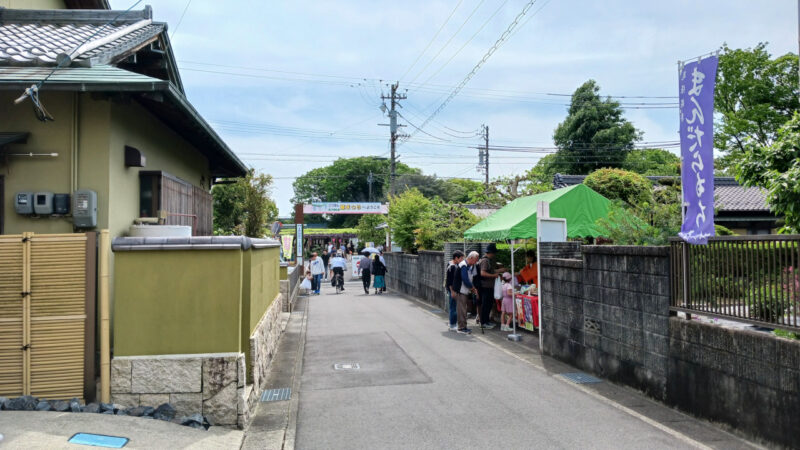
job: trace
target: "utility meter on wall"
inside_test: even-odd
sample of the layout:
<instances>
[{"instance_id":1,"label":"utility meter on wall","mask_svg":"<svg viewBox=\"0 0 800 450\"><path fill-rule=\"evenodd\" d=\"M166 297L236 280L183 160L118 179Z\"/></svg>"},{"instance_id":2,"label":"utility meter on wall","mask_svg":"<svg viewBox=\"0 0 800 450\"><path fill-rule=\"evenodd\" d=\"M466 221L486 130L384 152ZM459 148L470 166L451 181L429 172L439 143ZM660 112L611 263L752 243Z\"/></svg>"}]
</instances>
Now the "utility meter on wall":
<instances>
[{"instance_id":1,"label":"utility meter on wall","mask_svg":"<svg viewBox=\"0 0 800 450\"><path fill-rule=\"evenodd\" d=\"M73 223L76 228L94 228L97 224L97 195L95 191L85 189L76 191L73 196Z\"/></svg>"},{"instance_id":2,"label":"utility meter on wall","mask_svg":"<svg viewBox=\"0 0 800 450\"><path fill-rule=\"evenodd\" d=\"M17 214L26 215L33 214L34 210L33 211L34 196L32 192L18 192L15 196L15 210Z\"/></svg>"}]
</instances>

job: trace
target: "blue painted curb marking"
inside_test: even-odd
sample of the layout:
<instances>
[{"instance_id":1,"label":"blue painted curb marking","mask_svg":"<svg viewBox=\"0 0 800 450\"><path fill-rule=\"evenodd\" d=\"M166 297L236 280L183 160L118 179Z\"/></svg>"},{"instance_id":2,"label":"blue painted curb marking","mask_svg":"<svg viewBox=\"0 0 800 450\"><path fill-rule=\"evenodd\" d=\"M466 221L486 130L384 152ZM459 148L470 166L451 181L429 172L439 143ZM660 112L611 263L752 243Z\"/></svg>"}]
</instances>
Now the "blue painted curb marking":
<instances>
[{"instance_id":1,"label":"blue painted curb marking","mask_svg":"<svg viewBox=\"0 0 800 450\"><path fill-rule=\"evenodd\" d=\"M108 448L122 448L129 442L129 438L114 436L102 435L87 433L77 433L68 440L69 443L85 445Z\"/></svg>"}]
</instances>

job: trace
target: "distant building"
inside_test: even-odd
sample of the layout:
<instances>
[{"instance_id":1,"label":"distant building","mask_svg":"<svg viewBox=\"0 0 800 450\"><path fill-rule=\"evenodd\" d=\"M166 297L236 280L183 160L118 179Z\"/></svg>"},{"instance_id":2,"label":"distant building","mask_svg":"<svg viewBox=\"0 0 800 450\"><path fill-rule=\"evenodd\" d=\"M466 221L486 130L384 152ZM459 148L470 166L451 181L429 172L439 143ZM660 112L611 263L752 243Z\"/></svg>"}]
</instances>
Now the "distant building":
<instances>
[{"instance_id":1,"label":"distant building","mask_svg":"<svg viewBox=\"0 0 800 450\"><path fill-rule=\"evenodd\" d=\"M731 230L735 233L743 235L770 234L776 232L780 218L770 211L767 201L766 191L760 188L742 186L732 177L715 177L714 183L716 208L715 223ZM571 175L555 174L552 187L556 189L582 183L586 177L585 175ZM645 177L655 182L677 178L670 176L650 176Z\"/></svg>"}]
</instances>

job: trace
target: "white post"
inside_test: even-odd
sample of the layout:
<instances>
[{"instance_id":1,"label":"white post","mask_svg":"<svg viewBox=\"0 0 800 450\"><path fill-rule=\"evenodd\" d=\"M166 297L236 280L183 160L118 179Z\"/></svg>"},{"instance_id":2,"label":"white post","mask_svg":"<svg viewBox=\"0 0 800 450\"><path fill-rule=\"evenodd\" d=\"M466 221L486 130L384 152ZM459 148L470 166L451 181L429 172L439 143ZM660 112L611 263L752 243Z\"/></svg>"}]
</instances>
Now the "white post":
<instances>
[{"instance_id":1,"label":"white post","mask_svg":"<svg viewBox=\"0 0 800 450\"><path fill-rule=\"evenodd\" d=\"M539 339L539 344L540 352L544 353L543 352L543 337L542 326L543 322L541 306L542 302L541 287L542 280L540 266L541 268L540 249L540 243L541 243L539 230L537 227L537 280L538 282L536 287L537 291L537 298L538 296L537 306L539 321L539 327L538 331Z\"/></svg>"}]
</instances>

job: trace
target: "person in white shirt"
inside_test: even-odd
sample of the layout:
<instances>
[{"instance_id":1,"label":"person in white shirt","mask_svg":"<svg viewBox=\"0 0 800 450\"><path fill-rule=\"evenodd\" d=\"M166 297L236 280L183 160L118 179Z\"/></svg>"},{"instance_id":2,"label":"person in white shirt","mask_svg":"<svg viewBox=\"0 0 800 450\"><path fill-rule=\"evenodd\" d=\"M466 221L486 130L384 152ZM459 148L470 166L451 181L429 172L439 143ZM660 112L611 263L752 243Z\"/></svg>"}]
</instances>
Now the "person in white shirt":
<instances>
[{"instance_id":1,"label":"person in white shirt","mask_svg":"<svg viewBox=\"0 0 800 450\"><path fill-rule=\"evenodd\" d=\"M331 274L332 279L334 275L338 275L338 283L342 290L344 290L344 273L347 268L347 261L343 256L341 252L337 252L335 257L330 260Z\"/></svg>"},{"instance_id":2,"label":"person in white shirt","mask_svg":"<svg viewBox=\"0 0 800 450\"><path fill-rule=\"evenodd\" d=\"M313 285L314 293L318 295L320 294L321 282L325 269L324 264L321 258L320 258L316 252L312 253L309 265L309 268L313 278Z\"/></svg>"}]
</instances>

